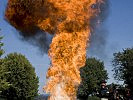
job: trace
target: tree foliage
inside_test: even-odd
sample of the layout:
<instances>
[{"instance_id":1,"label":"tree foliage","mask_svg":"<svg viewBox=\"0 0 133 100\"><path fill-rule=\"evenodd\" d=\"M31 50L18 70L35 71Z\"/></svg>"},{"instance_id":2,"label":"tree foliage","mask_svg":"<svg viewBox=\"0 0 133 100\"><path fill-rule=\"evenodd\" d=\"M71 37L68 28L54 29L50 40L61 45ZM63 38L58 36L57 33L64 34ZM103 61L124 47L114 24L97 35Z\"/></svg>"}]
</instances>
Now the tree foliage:
<instances>
[{"instance_id":1,"label":"tree foliage","mask_svg":"<svg viewBox=\"0 0 133 100\"><path fill-rule=\"evenodd\" d=\"M9 73L5 71L2 65L3 61L3 59L1 57L3 55L4 51L2 48L2 47L4 44L2 42L3 37L1 35L0 38L0 94L1 92L1 91L7 89L9 86L10 85L3 76L5 76L5 74Z\"/></svg>"},{"instance_id":2,"label":"tree foliage","mask_svg":"<svg viewBox=\"0 0 133 100\"><path fill-rule=\"evenodd\" d=\"M115 67L113 69L115 73L114 72L114 77L115 79L124 81L124 83L128 85L130 88L131 89L133 90L133 86L132 88L133 84L133 48L128 48L122 51L123 52L114 53L113 66Z\"/></svg>"},{"instance_id":3,"label":"tree foliage","mask_svg":"<svg viewBox=\"0 0 133 100\"><path fill-rule=\"evenodd\" d=\"M10 85L8 89L2 91L1 94L1 95L6 97L7 99L12 100L30 100L37 95L38 91L38 78L35 73L35 70L27 59L23 55L15 53L12 53L8 55L4 58L2 63L1 64L6 72L10 72L6 74L3 76L7 79L5 80L10 83Z\"/></svg>"},{"instance_id":4,"label":"tree foliage","mask_svg":"<svg viewBox=\"0 0 133 100\"><path fill-rule=\"evenodd\" d=\"M5 77L5 75L9 73L10 72L8 72L5 70L3 64L2 66L3 60L4 59L0 59L0 95L2 91L8 89L10 85L9 82L8 83Z\"/></svg>"},{"instance_id":5,"label":"tree foliage","mask_svg":"<svg viewBox=\"0 0 133 100\"><path fill-rule=\"evenodd\" d=\"M104 68L104 63L99 60L98 60L95 58L88 58L86 61L86 65L82 68L80 70L81 77L82 81L78 89L77 95L79 98L83 98L84 96L84 100L88 97L89 94L91 94L96 91L96 89L100 88L100 83L103 79L104 80L108 79L107 74L107 72Z\"/></svg>"},{"instance_id":6,"label":"tree foliage","mask_svg":"<svg viewBox=\"0 0 133 100\"><path fill-rule=\"evenodd\" d=\"M0 58L4 52L4 49L3 51L2 47L4 44L2 42L3 37L1 35L0 38Z\"/></svg>"}]
</instances>

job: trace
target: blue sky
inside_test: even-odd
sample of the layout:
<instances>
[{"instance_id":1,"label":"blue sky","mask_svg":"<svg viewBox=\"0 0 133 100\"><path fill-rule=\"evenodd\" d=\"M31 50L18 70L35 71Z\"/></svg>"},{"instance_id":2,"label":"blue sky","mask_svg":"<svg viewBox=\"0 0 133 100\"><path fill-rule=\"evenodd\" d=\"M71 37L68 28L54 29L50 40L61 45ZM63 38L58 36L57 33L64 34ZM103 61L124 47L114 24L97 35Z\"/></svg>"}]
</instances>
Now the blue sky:
<instances>
[{"instance_id":1,"label":"blue sky","mask_svg":"<svg viewBox=\"0 0 133 100\"><path fill-rule=\"evenodd\" d=\"M106 27L108 31L108 34L106 46L105 51L106 49L107 55L108 57L104 59L103 57L102 59L105 63L105 67L107 70L109 74L109 78L111 78L107 81L110 83L115 82L112 76L112 71L111 61L113 58L113 53L115 52L122 51L123 48L133 47L133 8L132 3L133 5L133 0L110 0L110 9L108 18L106 22ZM24 41L20 40L20 36L16 33L18 32L4 20L4 11L6 6L7 0L0 0L0 24L1 32L4 37L3 41L4 43L4 47L3 47L6 53L5 54L5 55L12 52L16 52L24 54L35 68L36 70L36 72L40 79L40 83L39 92L42 93L42 88L46 82L46 72L49 66L50 62L49 58L48 58L47 54L41 55L38 48L34 46L33 46L28 43Z\"/></svg>"}]
</instances>

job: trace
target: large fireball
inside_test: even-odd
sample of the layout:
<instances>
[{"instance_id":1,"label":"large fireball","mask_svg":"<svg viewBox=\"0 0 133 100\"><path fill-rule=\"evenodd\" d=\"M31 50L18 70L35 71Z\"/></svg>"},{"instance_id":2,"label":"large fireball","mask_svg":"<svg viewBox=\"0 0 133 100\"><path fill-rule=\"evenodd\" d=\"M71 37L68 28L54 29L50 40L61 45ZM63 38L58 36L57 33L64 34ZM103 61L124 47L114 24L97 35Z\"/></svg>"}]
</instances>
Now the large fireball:
<instances>
[{"instance_id":1,"label":"large fireball","mask_svg":"<svg viewBox=\"0 0 133 100\"><path fill-rule=\"evenodd\" d=\"M22 34L27 36L31 36L35 34L37 30L42 30L51 34L55 34L53 39L48 53L51 60L51 64L49 70L48 68L47 77L48 81L44 89L47 93L50 93L50 97L49 100L75 100L76 98L76 92L77 88L81 81L79 69L84 66L86 58L86 53L87 43L90 39L90 35L93 30L91 26L91 20L96 18L101 12L101 7L105 2L105 0L8 0L8 5L6 11L5 16L8 22L12 25L18 30L22 32Z\"/></svg>"}]
</instances>

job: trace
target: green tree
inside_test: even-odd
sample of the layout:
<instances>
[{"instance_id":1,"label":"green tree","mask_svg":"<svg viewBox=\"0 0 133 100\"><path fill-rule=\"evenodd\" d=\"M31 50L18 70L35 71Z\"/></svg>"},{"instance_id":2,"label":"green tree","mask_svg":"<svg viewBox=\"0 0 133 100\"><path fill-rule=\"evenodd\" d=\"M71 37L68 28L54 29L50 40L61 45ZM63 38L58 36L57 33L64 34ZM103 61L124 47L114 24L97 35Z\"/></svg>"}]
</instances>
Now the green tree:
<instances>
[{"instance_id":1,"label":"green tree","mask_svg":"<svg viewBox=\"0 0 133 100\"><path fill-rule=\"evenodd\" d=\"M3 95L1 96L5 96L8 100L30 100L34 98L38 93L38 78L35 73L35 70L27 59L23 55L15 53L12 53L8 55L4 58L4 60L2 64L3 67L4 65L4 70L7 72L11 72L7 74L3 77L5 77L8 83L9 82L11 84L9 88L5 90L3 90L1 94Z\"/></svg>"},{"instance_id":2,"label":"green tree","mask_svg":"<svg viewBox=\"0 0 133 100\"><path fill-rule=\"evenodd\" d=\"M0 95L2 91L3 90L7 89L9 87L10 84L6 80L6 79L4 78L5 74L9 73L5 71L4 68L3 68L2 63L3 63L3 60L1 57L3 55L4 52L4 50L2 49L2 47L4 44L2 42L3 37L2 36L0 36ZM1 34L0 34L1 35Z\"/></svg>"},{"instance_id":3,"label":"green tree","mask_svg":"<svg viewBox=\"0 0 133 100\"><path fill-rule=\"evenodd\" d=\"M3 64L1 63L3 63L3 59L0 59L0 95L1 97L1 92L4 90L8 89L10 85L9 82L8 83L5 77L5 75L9 73L10 72L7 72L4 68Z\"/></svg>"},{"instance_id":4,"label":"green tree","mask_svg":"<svg viewBox=\"0 0 133 100\"><path fill-rule=\"evenodd\" d=\"M107 74L107 72L104 68L104 63L99 60L98 60L95 58L88 58L86 61L86 65L80 69L80 72L82 81L80 85L79 86L77 93L78 98L83 98L81 99L86 100L88 96L89 95L96 91L96 89L99 89L100 87L100 83L103 79L104 80L108 79Z\"/></svg>"},{"instance_id":5,"label":"green tree","mask_svg":"<svg viewBox=\"0 0 133 100\"><path fill-rule=\"evenodd\" d=\"M124 81L124 83L128 85L131 90L133 91L133 48L128 48L122 51L123 52L114 53L114 58L112 62L113 62L114 77L115 79L120 81Z\"/></svg>"}]
</instances>

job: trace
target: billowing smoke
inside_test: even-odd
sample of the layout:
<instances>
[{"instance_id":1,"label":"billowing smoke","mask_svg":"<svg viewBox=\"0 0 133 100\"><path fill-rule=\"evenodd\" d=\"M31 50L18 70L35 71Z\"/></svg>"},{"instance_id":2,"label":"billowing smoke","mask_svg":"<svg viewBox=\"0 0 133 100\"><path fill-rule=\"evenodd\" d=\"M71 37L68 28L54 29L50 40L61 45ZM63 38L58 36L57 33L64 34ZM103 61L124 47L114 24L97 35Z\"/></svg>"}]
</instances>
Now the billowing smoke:
<instances>
[{"instance_id":1,"label":"billowing smoke","mask_svg":"<svg viewBox=\"0 0 133 100\"><path fill-rule=\"evenodd\" d=\"M20 39L29 43L33 45L38 47L39 50L42 55L45 53L48 53L49 47L51 43L52 39L54 35L50 34L46 32L41 31L39 30L35 35L31 36L24 36L20 33L22 32L19 32L21 36Z\"/></svg>"},{"instance_id":2,"label":"billowing smoke","mask_svg":"<svg viewBox=\"0 0 133 100\"><path fill-rule=\"evenodd\" d=\"M51 30L49 26L50 25L45 25L45 28L42 29L39 25L43 20L47 19L47 18L49 15L49 9L52 9L52 4L45 2L43 2L47 0L8 0L8 3L5 15L6 20L17 29L21 36L21 39L24 40L25 40L34 45L38 47L39 47L40 51L48 53L47 52L53 36L54 30ZM47 32L51 33L51 35L48 35L48 33L44 32L43 29L46 29ZM54 21L51 21L52 25Z\"/></svg>"},{"instance_id":3,"label":"billowing smoke","mask_svg":"<svg viewBox=\"0 0 133 100\"><path fill-rule=\"evenodd\" d=\"M105 4L103 4L100 6L101 12L96 18L92 19L91 26L93 27L93 31L91 35L90 42L90 46L88 48L88 55L95 56L100 58L103 59L107 57L105 47L106 49L106 45L108 36L108 31L106 27L106 23L105 23L107 18L109 14L109 1L107 0Z\"/></svg>"}]
</instances>

